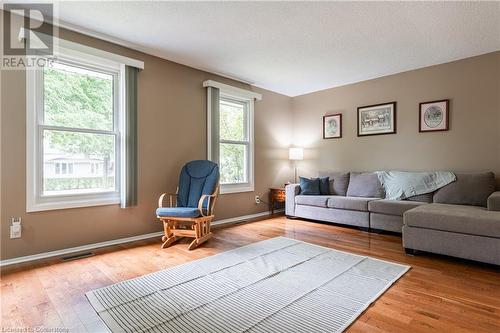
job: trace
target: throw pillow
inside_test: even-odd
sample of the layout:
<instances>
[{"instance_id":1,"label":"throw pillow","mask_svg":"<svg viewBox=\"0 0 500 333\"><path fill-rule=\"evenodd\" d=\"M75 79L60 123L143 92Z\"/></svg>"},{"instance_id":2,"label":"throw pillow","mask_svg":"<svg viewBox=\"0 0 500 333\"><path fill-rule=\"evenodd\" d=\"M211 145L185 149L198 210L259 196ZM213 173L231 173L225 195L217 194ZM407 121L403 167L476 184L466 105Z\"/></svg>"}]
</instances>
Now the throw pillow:
<instances>
[{"instance_id":1,"label":"throw pillow","mask_svg":"<svg viewBox=\"0 0 500 333\"><path fill-rule=\"evenodd\" d=\"M319 174L320 177L324 177L328 176L330 180L330 184L329 193L331 195L335 195L346 196L349 182L349 172L345 173L346 172L324 172L320 171Z\"/></svg>"},{"instance_id":2,"label":"throw pillow","mask_svg":"<svg viewBox=\"0 0 500 333\"><path fill-rule=\"evenodd\" d=\"M321 177L319 178L320 184L320 194L323 195L330 195L330 182L329 177Z\"/></svg>"},{"instance_id":3,"label":"throw pillow","mask_svg":"<svg viewBox=\"0 0 500 333\"><path fill-rule=\"evenodd\" d=\"M320 189L320 182L319 178L315 178L311 179L303 177L300 177L300 187L301 191L300 194L305 195L319 195L321 194Z\"/></svg>"},{"instance_id":4,"label":"throw pillow","mask_svg":"<svg viewBox=\"0 0 500 333\"><path fill-rule=\"evenodd\" d=\"M350 179L348 187L347 196L358 197L385 198L385 192L383 187L375 173L357 173L351 172Z\"/></svg>"}]
</instances>

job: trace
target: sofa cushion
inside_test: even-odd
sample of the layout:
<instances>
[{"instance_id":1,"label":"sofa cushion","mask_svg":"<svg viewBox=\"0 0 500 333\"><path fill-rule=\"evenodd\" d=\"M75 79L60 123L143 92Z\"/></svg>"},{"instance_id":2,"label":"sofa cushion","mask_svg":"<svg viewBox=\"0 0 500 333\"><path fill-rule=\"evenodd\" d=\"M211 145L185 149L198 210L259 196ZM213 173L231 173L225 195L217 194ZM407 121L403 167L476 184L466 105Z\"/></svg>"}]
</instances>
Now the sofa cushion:
<instances>
[{"instance_id":1,"label":"sofa cushion","mask_svg":"<svg viewBox=\"0 0 500 333\"><path fill-rule=\"evenodd\" d=\"M349 182L349 172L346 173L342 172L319 172L319 177L324 177L328 176L329 178L330 187L329 189L331 195L337 195L346 196Z\"/></svg>"},{"instance_id":2,"label":"sofa cushion","mask_svg":"<svg viewBox=\"0 0 500 333\"><path fill-rule=\"evenodd\" d=\"M377 198L353 197L335 196L330 196L328 200L327 205L329 208L333 208L349 210L364 211L368 211L368 203L372 200L380 200Z\"/></svg>"},{"instance_id":3,"label":"sofa cushion","mask_svg":"<svg viewBox=\"0 0 500 333\"><path fill-rule=\"evenodd\" d=\"M432 203L433 201L433 192L430 193L422 194L410 197L405 199L405 200L410 201L422 202L427 203Z\"/></svg>"},{"instance_id":4,"label":"sofa cushion","mask_svg":"<svg viewBox=\"0 0 500 333\"><path fill-rule=\"evenodd\" d=\"M303 195L320 195L320 182L319 178L311 178L311 179L303 177L300 177L300 189L302 190L299 192Z\"/></svg>"},{"instance_id":5,"label":"sofa cushion","mask_svg":"<svg viewBox=\"0 0 500 333\"><path fill-rule=\"evenodd\" d=\"M500 211L500 191L499 191L492 193L488 198L487 202L487 206L488 210L493 211Z\"/></svg>"},{"instance_id":6,"label":"sofa cushion","mask_svg":"<svg viewBox=\"0 0 500 333\"><path fill-rule=\"evenodd\" d=\"M374 173L350 173L350 178L347 192L347 196L352 197L360 197L381 198L385 197L385 192L382 185L379 180L378 176Z\"/></svg>"},{"instance_id":7,"label":"sofa cushion","mask_svg":"<svg viewBox=\"0 0 500 333\"><path fill-rule=\"evenodd\" d=\"M414 227L445 231L482 236L500 238L500 215L498 212L490 211L483 207L432 203L427 205L422 205L413 209L409 210L404 213L404 225Z\"/></svg>"},{"instance_id":8,"label":"sofa cushion","mask_svg":"<svg viewBox=\"0 0 500 333\"><path fill-rule=\"evenodd\" d=\"M161 207L156 210L156 215L160 217L174 217L193 218L201 216L201 214L198 208L188 207Z\"/></svg>"},{"instance_id":9,"label":"sofa cushion","mask_svg":"<svg viewBox=\"0 0 500 333\"><path fill-rule=\"evenodd\" d=\"M486 207L488 198L495 190L496 183L494 173L490 172L483 173L455 173L457 177L456 181L440 189L434 194L433 201L435 203L453 204L479 206Z\"/></svg>"},{"instance_id":10,"label":"sofa cushion","mask_svg":"<svg viewBox=\"0 0 500 333\"><path fill-rule=\"evenodd\" d=\"M370 201L368 205L369 212L391 215L402 216L404 212L413 208L417 207L421 205L425 205L427 203L413 201L409 201L389 200L384 199L380 200Z\"/></svg>"},{"instance_id":11,"label":"sofa cushion","mask_svg":"<svg viewBox=\"0 0 500 333\"><path fill-rule=\"evenodd\" d=\"M319 183L320 190L320 194L323 195L330 195L330 190L329 186L330 184L329 177L319 177L319 179L320 185Z\"/></svg>"},{"instance_id":12,"label":"sofa cushion","mask_svg":"<svg viewBox=\"0 0 500 333\"><path fill-rule=\"evenodd\" d=\"M321 207L327 207L327 202L330 197L331 196L313 195L299 195L295 197L295 203L299 205L303 205Z\"/></svg>"}]
</instances>

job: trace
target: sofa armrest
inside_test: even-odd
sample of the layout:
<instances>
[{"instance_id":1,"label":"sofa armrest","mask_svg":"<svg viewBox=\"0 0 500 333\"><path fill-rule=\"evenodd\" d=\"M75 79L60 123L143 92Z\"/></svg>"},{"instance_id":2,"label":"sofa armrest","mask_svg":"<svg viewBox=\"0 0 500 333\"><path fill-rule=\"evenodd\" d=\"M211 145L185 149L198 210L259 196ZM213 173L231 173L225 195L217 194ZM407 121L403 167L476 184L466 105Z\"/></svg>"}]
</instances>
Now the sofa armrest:
<instances>
[{"instance_id":1,"label":"sofa armrest","mask_svg":"<svg viewBox=\"0 0 500 333\"><path fill-rule=\"evenodd\" d=\"M487 206L488 210L493 211L500 211L500 191L495 191L497 192L493 192L488 198L487 202Z\"/></svg>"},{"instance_id":2,"label":"sofa armrest","mask_svg":"<svg viewBox=\"0 0 500 333\"><path fill-rule=\"evenodd\" d=\"M285 199L285 215L290 216L294 216L295 208L295 196L297 196L300 192L300 185L298 184L289 184L285 186L286 201Z\"/></svg>"}]
</instances>

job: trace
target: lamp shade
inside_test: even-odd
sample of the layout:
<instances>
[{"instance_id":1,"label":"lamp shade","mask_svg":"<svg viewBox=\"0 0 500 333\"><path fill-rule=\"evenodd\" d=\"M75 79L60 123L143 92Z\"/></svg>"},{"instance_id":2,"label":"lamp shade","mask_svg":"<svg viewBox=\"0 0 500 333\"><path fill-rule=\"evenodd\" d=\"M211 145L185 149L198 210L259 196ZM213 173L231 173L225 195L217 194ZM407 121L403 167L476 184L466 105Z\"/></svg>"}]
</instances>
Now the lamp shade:
<instances>
[{"instance_id":1,"label":"lamp shade","mask_svg":"<svg viewBox=\"0 0 500 333\"><path fill-rule=\"evenodd\" d=\"M289 148L289 160L303 160L303 148Z\"/></svg>"}]
</instances>

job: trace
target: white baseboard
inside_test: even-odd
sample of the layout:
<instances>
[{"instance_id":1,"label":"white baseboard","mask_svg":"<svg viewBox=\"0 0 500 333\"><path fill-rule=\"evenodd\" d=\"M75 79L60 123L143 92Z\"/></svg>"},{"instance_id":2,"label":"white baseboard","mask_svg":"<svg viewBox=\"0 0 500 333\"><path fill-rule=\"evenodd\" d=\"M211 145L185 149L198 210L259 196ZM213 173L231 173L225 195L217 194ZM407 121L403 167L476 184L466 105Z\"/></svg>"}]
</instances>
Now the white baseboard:
<instances>
[{"instance_id":1,"label":"white baseboard","mask_svg":"<svg viewBox=\"0 0 500 333\"><path fill-rule=\"evenodd\" d=\"M266 211L264 212L236 217L220 220L219 220L212 222L212 225L215 226L227 224L236 223L242 222L260 217L266 216L270 215L270 212ZM284 212L284 209L278 209L280 210L275 210L275 213L279 213Z\"/></svg>"},{"instance_id":2,"label":"white baseboard","mask_svg":"<svg viewBox=\"0 0 500 333\"><path fill-rule=\"evenodd\" d=\"M33 255L26 256L3 260L0 261L0 267L15 264L47 258L85 251L98 248L115 245L161 236L163 235L163 231L159 232L152 233L129 237L96 243L75 247L68 248L54 251L46 252Z\"/></svg>"},{"instance_id":3,"label":"white baseboard","mask_svg":"<svg viewBox=\"0 0 500 333\"><path fill-rule=\"evenodd\" d=\"M74 253L91 250L93 249L115 245L137 241L155 237L159 237L163 235L163 231L157 232L140 235L112 240L75 247L68 248L54 251L46 252L33 255L24 256L0 261L0 267L21 263L54 257ZM270 215L269 211L260 213L242 216L215 221L211 224L214 226L222 225L241 222L264 216ZM283 210L276 210L275 213L283 212Z\"/></svg>"}]
</instances>

